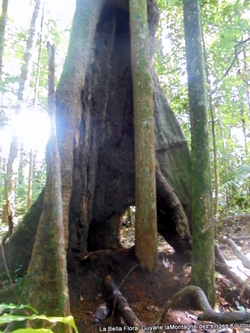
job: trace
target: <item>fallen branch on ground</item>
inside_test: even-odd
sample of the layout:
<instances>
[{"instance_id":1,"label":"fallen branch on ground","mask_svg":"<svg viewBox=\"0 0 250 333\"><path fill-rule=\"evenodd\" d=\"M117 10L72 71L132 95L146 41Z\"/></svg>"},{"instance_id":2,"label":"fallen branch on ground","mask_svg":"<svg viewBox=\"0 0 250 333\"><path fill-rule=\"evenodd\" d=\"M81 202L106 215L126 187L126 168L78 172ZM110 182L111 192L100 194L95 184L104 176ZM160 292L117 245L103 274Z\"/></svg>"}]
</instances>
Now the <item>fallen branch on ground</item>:
<instances>
[{"instance_id":1,"label":"fallen branch on ground","mask_svg":"<svg viewBox=\"0 0 250 333\"><path fill-rule=\"evenodd\" d=\"M241 236L237 237L231 236L230 239L234 240L232 241L236 241L249 240L250 238L250 236Z\"/></svg>"},{"instance_id":2,"label":"fallen branch on ground","mask_svg":"<svg viewBox=\"0 0 250 333\"><path fill-rule=\"evenodd\" d=\"M250 286L245 283L242 279L229 268L223 255L218 245L218 244L215 243L215 247L216 265L216 270L220 272L222 274L226 276L232 281L235 283L244 290L244 293L246 297L250 298ZM241 295L243 295L243 292L241 292Z\"/></svg>"},{"instance_id":3,"label":"fallen branch on ground","mask_svg":"<svg viewBox=\"0 0 250 333\"><path fill-rule=\"evenodd\" d=\"M228 238L227 241L228 245L230 246L234 253L238 258L239 259L241 260L243 265L245 266L243 267L250 269L250 261L245 255L245 254L240 251L238 247L234 242L232 239Z\"/></svg>"},{"instance_id":4,"label":"fallen branch on ground","mask_svg":"<svg viewBox=\"0 0 250 333\"><path fill-rule=\"evenodd\" d=\"M114 282L110 275L106 276L103 282L104 287L107 295L107 301L113 305L116 298L116 304L115 306L116 310L122 318L126 321L129 326L134 327L139 327L138 333L142 333L145 332L140 329L142 325L141 321L139 320L133 311L130 307L127 301L123 296Z\"/></svg>"}]
</instances>

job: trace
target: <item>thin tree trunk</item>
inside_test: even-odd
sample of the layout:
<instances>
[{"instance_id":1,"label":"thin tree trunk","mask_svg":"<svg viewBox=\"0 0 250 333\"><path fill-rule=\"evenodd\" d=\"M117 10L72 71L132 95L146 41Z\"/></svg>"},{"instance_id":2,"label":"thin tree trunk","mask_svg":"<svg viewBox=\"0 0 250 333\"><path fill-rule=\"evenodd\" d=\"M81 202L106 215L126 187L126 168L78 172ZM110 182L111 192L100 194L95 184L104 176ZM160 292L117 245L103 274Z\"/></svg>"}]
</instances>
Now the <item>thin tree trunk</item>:
<instances>
[{"instance_id":1,"label":"thin tree trunk","mask_svg":"<svg viewBox=\"0 0 250 333\"><path fill-rule=\"evenodd\" d=\"M241 103L240 111L241 119L242 130L244 138L244 145L245 151L245 155L248 156L247 138L246 123L245 119L246 117L245 115L243 103Z\"/></svg>"},{"instance_id":2,"label":"thin tree trunk","mask_svg":"<svg viewBox=\"0 0 250 333\"><path fill-rule=\"evenodd\" d=\"M30 208L32 203L32 193L33 175L34 157L34 156L32 148L30 150L29 170L28 187L27 205L27 212Z\"/></svg>"},{"instance_id":3,"label":"thin tree trunk","mask_svg":"<svg viewBox=\"0 0 250 333\"><path fill-rule=\"evenodd\" d=\"M8 0L3 0L2 5L2 14L0 20L0 78L1 80L2 73L3 57L4 49L5 31L7 19L8 4ZM11 184L11 180L9 180L8 170L8 166L7 168L7 174L5 175L3 195L3 204L2 221L3 223L8 224L8 216L12 217L11 216L14 209L14 205L12 208L11 205L8 201L8 188ZM12 152L12 157L15 156L15 152ZM9 162L11 161L11 155L9 158ZM10 210L8 214L8 211L8 207L10 207Z\"/></svg>"},{"instance_id":4,"label":"thin tree trunk","mask_svg":"<svg viewBox=\"0 0 250 333\"><path fill-rule=\"evenodd\" d=\"M37 108L38 98L38 91L40 74L41 62L42 45L43 39L43 29L44 11L44 7L43 5L43 10L41 22L40 37L40 43L38 55L37 66L37 72L35 86L34 98L33 105L34 107L33 112L36 112ZM32 203L32 193L33 179L34 159L34 153L32 147L30 150L29 175L28 189L27 202L27 212L30 208Z\"/></svg>"},{"instance_id":5,"label":"thin tree trunk","mask_svg":"<svg viewBox=\"0 0 250 333\"><path fill-rule=\"evenodd\" d=\"M192 210L193 214L192 235L192 280L194 284L201 287L207 296L210 303L213 307L215 300L214 271L214 235L212 227L206 232L202 234L201 230L209 221L211 217L211 183L209 166L210 162L207 124L206 101L206 94L204 80L204 72L201 42L201 35L199 11L199 4L198 0L183 0L186 49L188 80L188 87L191 123L192 173Z\"/></svg>"},{"instance_id":6,"label":"thin tree trunk","mask_svg":"<svg viewBox=\"0 0 250 333\"><path fill-rule=\"evenodd\" d=\"M244 65L245 79L245 83L247 99L247 104L249 112L250 112L250 91L248 82L249 78L248 71L247 62L247 58L246 51L245 47L243 47Z\"/></svg>"},{"instance_id":7,"label":"thin tree trunk","mask_svg":"<svg viewBox=\"0 0 250 333\"><path fill-rule=\"evenodd\" d=\"M134 121L135 145L135 203L136 207L135 230L135 254L141 263L141 267L151 271L156 267L157 259L157 234L156 211L156 190L155 167L154 135L153 114L153 94L151 70L149 34L147 16L147 4L146 0L130 0L130 21L131 43L131 62L133 85Z\"/></svg>"},{"instance_id":8,"label":"thin tree trunk","mask_svg":"<svg viewBox=\"0 0 250 333\"><path fill-rule=\"evenodd\" d=\"M203 52L204 56L205 66L206 79L208 86L209 106L211 121L212 134L213 144L214 171L214 175L215 185L214 184L215 192L215 196L214 198L212 216L213 214L216 218L217 217L218 209L218 205L219 183L219 178L217 160L217 153L216 136L215 119L213 103L213 98L210 79L209 78L209 71L207 59L206 48L205 41L202 28L201 27L202 38ZM216 232L216 226L215 228L215 234Z\"/></svg>"},{"instance_id":9,"label":"thin tree trunk","mask_svg":"<svg viewBox=\"0 0 250 333\"><path fill-rule=\"evenodd\" d=\"M2 14L0 20L0 78L1 80L2 73L3 57L4 49L5 31L6 24L7 20L8 0L3 0L2 5Z\"/></svg>"},{"instance_id":10,"label":"thin tree trunk","mask_svg":"<svg viewBox=\"0 0 250 333\"><path fill-rule=\"evenodd\" d=\"M38 92L40 75L41 67L41 58L42 52L43 34L44 14L45 2L44 4L43 2L42 14L40 31L39 46L38 56L37 65L37 69L35 85L34 100L33 104L34 108L35 112L37 108L38 98Z\"/></svg>"},{"instance_id":11,"label":"thin tree trunk","mask_svg":"<svg viewBox=\"0 0 250 333\"><path fill-rule=\"evenodd\" d=\"M250 113L249 115L250 109L250 95L248 81L248 74L247 59L245 47L243 47L243 56L244 56L243 60L244 64L245 80L245 84L247 100L247 104L248 112L246 116L245 117L244 111L243 104L241 108L242 110L242 127L244 136L245 152L246 156L248 156L248 155L247 136L246 135L246 122L245 118L248 119L249 119Z\"/></svg>"},{"instance_id":12,"label":"thin tree trunk","mask_svg":"<svg viewBox=\"0 0 250 333\"><path fill-rule=\"evenodd\" d=\"M28 95L28 91L30 83L31 76L33 64L33 59L34 51L36 46L38 33L38 28L41 21L42 10L43 6L44 0L36 0L31 22L30 27L29 34L24 55L24 62L22 67L21 74L19 81L18 100L21 101L26 99Z\"/></svg>"},{"instance_id":13,"label":"thin tree trunk","mask_svg":"<svg viewBox=\"0 0 250 333\"><path fill-rule=\"evenodd\" d=\"M5 198L4 202L5 206L3 210L5 213L5 217L7 217L7 221L3 221L9 224L12 230L14 224L15 208L15 190L18 172L20 161L20 154L19 150L18 139L16 135L14 135L12 139L8 161L7 166L7 172L5 176ZM10 231L9 236L11 233Z\"/></svg>"}]
</instances>

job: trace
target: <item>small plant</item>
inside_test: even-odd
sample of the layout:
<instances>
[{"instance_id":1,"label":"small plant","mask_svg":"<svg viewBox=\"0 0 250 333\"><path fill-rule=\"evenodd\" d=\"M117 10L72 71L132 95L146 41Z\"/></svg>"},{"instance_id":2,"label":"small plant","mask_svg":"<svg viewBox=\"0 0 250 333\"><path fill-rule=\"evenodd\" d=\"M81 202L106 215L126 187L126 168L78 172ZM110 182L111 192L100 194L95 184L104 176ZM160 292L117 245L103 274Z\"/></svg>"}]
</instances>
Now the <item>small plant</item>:
<instances>
[{"instance_id":1,"label":"small plant","mask_svg":"<svg viewBox=\"0 0 250 333\"><path fill-rule=\"evenodd\" d=\"M16 321L20 321L29 320L33 321L38 319L40 320L47 321L51 323L62 323L70 325L76 333L78 333L77 327L76 327L73 316L61 317L48 317L44 315L38 315L38 313L35 309L28 305L21 305L19 306L11 304L6 304L2 303L4 304L0 304L0 327L3 325L9 324ZM45 328L22 328L13 331L13 333L53 333L51 329ZM34 313L31 315L18 315L12 314L14 310L23 310L25 309L30 310ZM4 332L0 330L0 333Z\"/></svg>"}]
</instances>

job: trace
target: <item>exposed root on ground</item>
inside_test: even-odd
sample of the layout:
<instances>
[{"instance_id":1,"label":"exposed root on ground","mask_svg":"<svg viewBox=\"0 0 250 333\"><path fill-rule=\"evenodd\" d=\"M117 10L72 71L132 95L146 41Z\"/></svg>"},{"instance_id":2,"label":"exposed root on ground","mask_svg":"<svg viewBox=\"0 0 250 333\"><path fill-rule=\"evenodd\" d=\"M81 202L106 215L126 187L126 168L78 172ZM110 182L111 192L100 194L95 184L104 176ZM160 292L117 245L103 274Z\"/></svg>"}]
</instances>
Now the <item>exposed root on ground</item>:
<instances>
[{"instance_id":1,"label":"exposed root on ground","mask_svg":"<svg viewBox=\"0 0 250 333\"><path fill-rule=\"evenodd\" d=\"M219 324L240 323L245 323L250 321L250 313L248 312L239 311L223 313L219 313L213 310L210 305L205 294L202 289L196 286L191 285L184 288L178 292L168 301L160 319L160 325L161 325L165 316L167 311L181 298L186 295L190 293L194 294L199 303L200 306L203 311L203 314L199 315L198 320L211 321Z\"/></svg>"},{"instance_id":2,"label":"exposed root on ground","mask_svg":"<svg viewBox=\"0 0 250 333\"><path fill-rule=\"evenodd\" d=\"M106 276L103 282L105 290L106 290L106 297L110 307L114 307L119 314L126 322L129 326L134 327L138 327L139 329L138 333L139 332L143 333L143 332L140 328L142 325L142 323L135 314L129 305L127 301L123 296L116 285L115 284L110 275Z\"/></svg>"}]
</instances>

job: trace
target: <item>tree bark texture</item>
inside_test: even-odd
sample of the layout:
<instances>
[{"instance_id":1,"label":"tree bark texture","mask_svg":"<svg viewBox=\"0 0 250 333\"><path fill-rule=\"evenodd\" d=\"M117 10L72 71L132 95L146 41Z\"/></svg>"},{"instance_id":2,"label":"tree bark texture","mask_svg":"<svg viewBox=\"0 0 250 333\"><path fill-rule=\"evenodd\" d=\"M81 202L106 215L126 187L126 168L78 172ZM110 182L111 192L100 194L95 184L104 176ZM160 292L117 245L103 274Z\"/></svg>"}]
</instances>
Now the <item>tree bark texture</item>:
<instances>
[{"instance_id":1,"label":"tree bark texture","mask_svg":"<svg viewBox=\"0 0 250 333\"><path fill-rule=\"evenodd\" d=\"M193 198L192 203L193 220L192 247L192 279L194 284L201 287L206 294L211 305L213 306L215 301L214 270L214 238L213 229L210 228L206 233L202 233L202 228L209 223L211 216L211 183L209 165L210 167L210 161L207 122L206 103L206 93L204 81L204 72L201 42L201 35L199 11L199 5L198 1L190 0L183 0L186 49L188 80L188 87L191 124L192 174L192 194Z\"/></svg>"},{"instance_id":2,"label":"tree bark texture","mask_svg":"<svg viewBox=\"0 0 250 333\"><path fill-rule=\"evenodd\" d=\"M119 241L120 218L130 205L135 205L135 182L133 104L133 96L131 66L128 1L116 1L78 0L73 25L69 50L63 74L57 90L56 108L58 144L61 162L63 214L65 241L69 240L68 249L68 266L73 269L77 261L85 256L90 251L120 246ZM158 168L157 185L157 212L158 230L178 253L190 249L191 205L191 163L188 145L174 114L167 102L151 60L153 76L153 91L155 151ZM37 225L42 210L45 218L51 203L45 198L43 209L43 195L42 193L10 239L9 256L14 271L20 261L24 272L30 259ZM155 2L150 0L148 4L148 17L150 41L150 54L152 59L154 51L154 40L158 17L158 11ZM180 207L181 205L186 215L186 220ZM0 272L4 270L0 260ZM5 254L8 252L6 243Z\"/></svg>"},{"instance_id":3,"label":"tree bark texture","mask_svg":"<svg viewBox=\"0 0 250 333\"><path fill-rule=\"evenodd\" d=\"M124 2L93 0L78 0L76 7L68 53L63 73L58 87L56 100L58 141L61 160L63 205L63 216L67 239L67 230L69 230L68 259L69 267L76 260L85 256L88 251L115 247L119 246L119 236L120 218L129 206L135 204L134 121L133 120L133 95L131 69L131 57L129 21L129 11ZM187 143L161 88L153 66L154 39L158 18L158 11L155 1L148 0L148 17L150 41L150 50L153 79L153 97L156 158L162 175L172 186L183 207L190 224L191 222L191 209L190 156ZM188 224L180 236L175 211L168 209L168 201L161 186L157 190L157 198L161 203L158 219L159 230L169 243L178 250L189 247Z\"/></svg>"},{"instance_id":4,"label":"tree bark texture","mask_svg":"<svg viewBox=\"0 0 250 333\"><path fill-rule=\"evenodd\" d=\"M65 233L65 246L68 247L68 227L70 199L74 197L73 188L76 196L81 196L81 200L72 200L72 205L79 205L74 208L81 212L76 212L73 218L80 228L80 234L85 234L85 243L88 231L88 218L87 203L89 196L93 196L93 192L94 188L90 188L88 184L89 177L95 178L95 165L97 161L95 153L91 158L93 165L88 165L87 161L90 153L91 139L91 135L95 136L99 135L97 125L95 131L92 132L92 125L90 114L93 110L95 101L91 95L87 96L88 86L87 82L85 86L85 78L87 67L89 62L94 62L93 53L91 58L91 50L103 0L77 0L70 41L68 52L64 68L59 84L56 97L57 102L57 122L58 144L61 160L62 188L63 212L63 217ZM91 104L85 108L85 113L83 113L84 101L84 97ZM96 121L98 125L98 118L102 117L101 112L97 116ZM86 252L86 244L81 244L83 245L83 252ZM75 186L72 188L72 181L76 180ZM76 241L80 245L79 240L74 238L73 242ZM94 80L98 79L98 73ZM103 86L104 90L108 88Z\"/></svg>"},{"instance_id":5,"label":"tree bark texture","mask_svg":"<svg viewBox=\"0 0 250 333\"><path fill-rule=\"evenodd\" d=\"M135 203L136 207L135 228L135 252L136 256L140 261L142 267L151 271L155 268L157 261L157 232L156 209L156 190L155 167L154 133L153 114L153 93L151 73L151 64L148 23L147 16L147 4L146 0L130 0L130 22L131 44L131 66L133 86L134 127L135 149Z\"/></svg>"}]
</instances>

